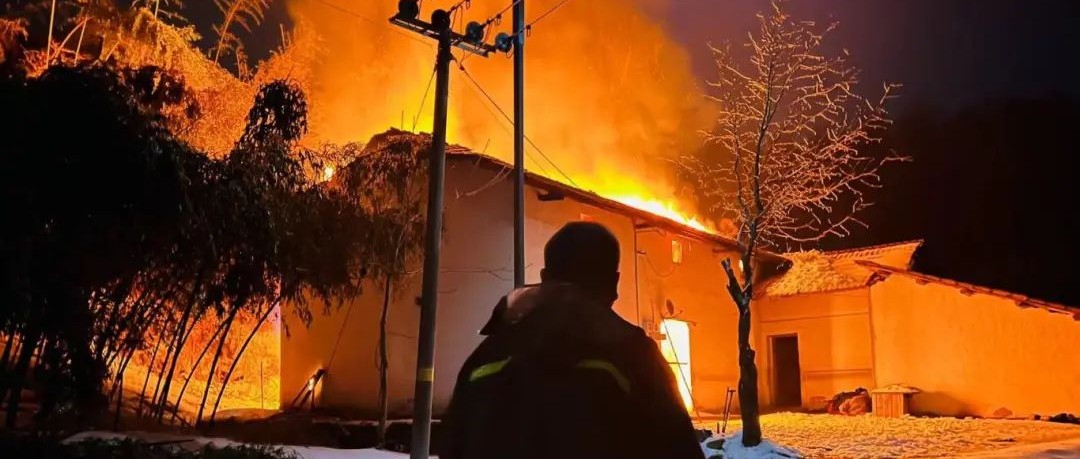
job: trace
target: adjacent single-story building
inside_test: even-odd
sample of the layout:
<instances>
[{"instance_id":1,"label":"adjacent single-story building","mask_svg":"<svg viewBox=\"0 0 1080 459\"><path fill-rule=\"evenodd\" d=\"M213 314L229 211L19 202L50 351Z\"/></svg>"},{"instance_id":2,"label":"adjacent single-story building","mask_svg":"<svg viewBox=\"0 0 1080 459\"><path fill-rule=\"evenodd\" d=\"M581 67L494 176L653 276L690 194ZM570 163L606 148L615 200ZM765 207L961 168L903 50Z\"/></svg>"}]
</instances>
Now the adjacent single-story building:
<instances>
[{"instance_id":1,"label":"adjacent single-story building","mask_svg":"<svg viewBox=\"0 0 1080 459\"><path fill-rule=\"evenodd\" d=\"M758 254L757 272L764 291L753 307L755 348L758 352L762 404L774 408L813 408L839 391L903 383L923 390L912 401L912 410L947 415L1020 415L1080 410L1080 310L911 272L911 263L919 242L826 253ZM588 220L603 223L621 241L621 279L615 311L653 336L671 364L689 410L698 415L722 412L727 390L738 385L736 308L727 294L721 260L735 258L736 242L532 173L526 175L526 282L539 282L543 245L556 230L569 221ZM447 155L445 219L438 300L434 412L445 410L458 368L481 339L478 333L498 299L512 288L513 205L508 163L454 146ZM365 294L304 326L284 310L281 359L281 407L287 409L311 388L314 405L364 417L375 415L378 404L377 342L382 299L380 285L365 285ZM393 417L411 415L419 314L420 276L413 276L393 296L389 318L389 409Z\"/></svg>"},{"instance_id":2,"label":"adjacent single-story building","mask_svg":"<svg viewBox=\"0 0 1080 459\"><path fill-rule=\"evenodd\" d=\"M786 255L793 263L786 273L766 288L766 294L755 310L757 345L761 358L764 400L771 406L819 407L832 395L858 387L872 388L904 383L921 391L910 399L912 412L943 415L1003 417L1080 412L1080 309L923 274L910 270L920 241L834 252L811 252Z\"/></svg>"}]
</instances>

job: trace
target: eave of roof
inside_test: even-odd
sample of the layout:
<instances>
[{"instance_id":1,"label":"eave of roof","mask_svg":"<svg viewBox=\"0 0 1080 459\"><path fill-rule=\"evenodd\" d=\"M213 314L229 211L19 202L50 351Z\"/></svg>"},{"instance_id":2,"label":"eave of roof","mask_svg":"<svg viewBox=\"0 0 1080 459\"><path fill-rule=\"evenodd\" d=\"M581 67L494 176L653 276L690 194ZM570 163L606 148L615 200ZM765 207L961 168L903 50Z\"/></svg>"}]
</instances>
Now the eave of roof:
<instances>
[{"instance_id":1,"label":"eave of roof","mask_svg":"<svg viewBox=\"0 0 1080 459\"><path fill-rule=\"evenodd\" d=\"M846 258L861 258L873 256L889 250L907 246L913 246L912 249L916 250L922 246L924 242L922 239L912 240L861 247L822 252L822 255L835 259Z\"/></svg>"},{"instance_id":2,"label":"eave of roof","mask_svg":"<svg viewBox=\"0 0 1080 459\"><path fill-rule=\"evenodd\" d=\"M1033 307L1044 309L1054 313L1069 314L1073 315L1074 319L1080 321L1080 308L1046 301L1019 294L944 278L892 267L859 259L856 263L873 271L882 278L895 274L911 278L920 283L933 283L958 289L961 293L969 295L977 293L1014 301L1021 308Z\"/></svg>"},{"instance_id":3,"label":"eave of roof","mask_svg":"<svg viewBox=\"0 0 1080 459\"><path fill-rule=\"evenodd\" d=\"M737 241L691 227L687 225L602 196L596 193L580 189L526 170L525 177L526 183L549 192L556 192L581 202L631 217L639 227L643 223L657 226L676 234L689 238L721 246L734 251L740 250L741 246ZM514 167L498 159L457 146L447 148L448 158L473 159L477 164L499 171ZM787 262L788 260L781 255L759 249L758 255L771 262Z\"/></svg>"}]
</instances>

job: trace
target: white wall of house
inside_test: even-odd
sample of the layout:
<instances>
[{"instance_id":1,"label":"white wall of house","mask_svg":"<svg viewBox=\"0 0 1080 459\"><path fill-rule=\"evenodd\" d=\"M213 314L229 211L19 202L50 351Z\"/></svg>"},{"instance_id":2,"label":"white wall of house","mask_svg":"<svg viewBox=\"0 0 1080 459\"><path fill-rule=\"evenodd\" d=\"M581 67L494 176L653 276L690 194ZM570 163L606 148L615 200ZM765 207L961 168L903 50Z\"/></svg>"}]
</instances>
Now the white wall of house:
<instances>
[{"instance_id":1,"label":"white wall of house","mask_svg":"<svg viewBox=\"0 0 1080 459\"><path fill-rule=\"evenodd\" d=\"M924 391L912 398L912 411L949 415L971 415L992 416L1001 408L1015 416L1080 412L1080 324L1072 315L1055 313L1039 308L1021 308L1011 299L975 293L967 296L954 286L922 282L900 275L893 275L871 287L877 378L879 384L906 383Z\"/></svg>"},{"instance_id":2,"label":"white wall of house","mask_svg":"<svg viewBox=\"0 0 1080 459\"><path fill-rule=\"evenodd\" d=\"M476 164L472 158L451 156L447 164L445 229L441 256L434 406L436 413L443 411L449 401L459 368L481 339L477 332L489 317L496 302L512 288L513 262L512 183L504 178L495 181L497 171ZM365 285L365 294L348 304L331 307L330 315L319 314L323 305L316 300L312 306L317 315L308 329L291 315L285 316L289 334L282 339L282 405L285 409L319 367L328 369L317 395L317 405L367 417L376 413L378 374L375 364L382 289L379 285ZM569 199L542 202L532 186L526 192L526 282L538 282L543 260L543 247L552 234L567 222L588 218L607 226L621 242L621 280L615 310L630 322L638 323L633 239L635 226L629 217ZM419 272L395 295L390 317L390 407L393 414L403 416L411 415L419 309L416 304L421 282Z\"/></svg>"}]
</instances>

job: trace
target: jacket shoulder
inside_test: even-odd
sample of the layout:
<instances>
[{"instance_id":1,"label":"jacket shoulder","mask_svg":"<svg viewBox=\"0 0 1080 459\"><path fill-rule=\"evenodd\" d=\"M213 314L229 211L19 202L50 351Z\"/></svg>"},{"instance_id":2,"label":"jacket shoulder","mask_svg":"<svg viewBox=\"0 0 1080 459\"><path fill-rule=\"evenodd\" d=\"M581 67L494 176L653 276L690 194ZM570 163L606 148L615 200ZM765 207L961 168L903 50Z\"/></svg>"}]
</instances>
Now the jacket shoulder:
<instances>
[{"instance_id":1,"label":"jacket shoulder","mask_svg":"<svg viewBox=\"0 0 1080 459\"><path fill-rule=\"evenodd\" d=\"M642 328L626 320L609 308L600 312L595 318L595 323L597 331L596 337L601 340L613 344L622 345L643 343L651 340Z\"/></svg>"}]
</instances>

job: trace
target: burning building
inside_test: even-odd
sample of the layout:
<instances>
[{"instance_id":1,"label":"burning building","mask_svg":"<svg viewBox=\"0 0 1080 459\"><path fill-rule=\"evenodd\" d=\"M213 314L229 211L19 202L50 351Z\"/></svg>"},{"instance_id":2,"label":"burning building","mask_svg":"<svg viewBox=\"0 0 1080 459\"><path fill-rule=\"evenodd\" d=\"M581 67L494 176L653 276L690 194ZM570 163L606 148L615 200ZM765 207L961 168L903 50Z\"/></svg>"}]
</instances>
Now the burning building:
<instances>
[{"instance_id":1,"label":"burning building","mask_svg":"<svg viewBox=\"0 0 1080 459\"><path fill-rule=\"evenodd\" d=\"M1080 343L1080 309L918 274L910 270L918 242L838 252L786 254L758 253L756 269L765 291L754 304L754 346L758 351L762 405L780 408L815 408L839 391L905 383L922 389L911 401L911 411L948 415L1021 415L1080 410L1080 367L1071 353ZM721 261L735 256L736 242L695 227L689 219L672 219L531 173L526 178L526 282L538 282L544 242L565 223L578 220L596 221L608 227L621 242L621 277L616 313L649 332L668 358L689 411L702 416L723 411L727 389L737 387L737 311L726 290ZM478 333L498 299L512 288L512 182L507 174L510 164L461 148L449 148L446 184L447 199L440 282L434 406L437 414L447 406L457 370L482 338ZM369 284L364 295L305 327L283 314L289 333L281 338L281 404L286 410L300 401L362 417L374 416L378 405L378 330L382 299L380 285ZM390 416L411 415L419 314L420 276L413 276L393 297L388 319Z\"/></svg>"},{"instance_id":2,"label":"burning building","mask_svg":"<svg viewBox=\"0 0 1080 459\"><path fill-rule=\"evenodd\" d=\"M691 70L689 54L671 35L660 13L667 0L567 2L561 20L544 22L530 38L526 80L528 136L551 153L551 160L536 146L526 156L526 282L538 282L544 242L567 221L590 220L605 224L622 244L620 295L614 310L655 338L669 360L689 410L700 415L722 412L728 389L737 387L737 310L728 295L721 261L733 257L738 247L676 204L674 185L655 168L656 161L701 147L699 132L715 123L715 106L704 99L700 79ZM912 399L911 410L945 414L975 414L1080 411L1080 365L1060 365L1080 343L1079 310L923 276L910 270L916 244L837 253L782 255L760 252L756 272L765 284L754 306L754 346L757 351L763 405L775 407L812 407L841 390L906 382L923 390ZM461 58L451 78L448 141L480 147L482 153L452 147L448 154L446 220L441 264L434 405L437 413L446 407L457 370L480 340L479 331L498 299L512 288L513 186L507 175L511 136L499 102L507 103L513 88L505 59ZM322 2L290 1L289 11L299 24L314 24L327 56L312 69L312 142L352 142L394 125L414 131L430 131L433 121L426 114L434 52L432 45L405 35L384 23L395 11L393 2L357 2L348 11ZM303 401L369 418L378 410L381 286L367 283L364 294L305 327L284 311L281 359L281 407L287 409ZM419 314L420 276L412 276L393 294L388 322L390 415L411 415ZM477 2L465 20L493 18L506 4ZM543 12L562 3L557 0L538 0L529 6ZM1024 363L1002 364L994 355L1010 355Z\"/></svg>"},{"instance_id":3,"label":"burning building","mask_svg":"<svg viewBox=\"0 0 1080 459\"><path fill-rule=\"evenodd\" d=\"M721 260L735 255L736 242L680 222L531 173L526 177L526 282L538 282L544 243L567 221L592 220L607 226L620 241L622 279L614 308L621 316L651 332L670 357L689 407L719 413L724 403L726 389L737 383L735 309L722 283ZM444 238L439 297L435 395L436 413L447 405L457 369L480 340L478 332L500 297L512 289L513 210L511 197L513 185L507 174L511 166L491 157L452 147L448 152ZM314 389L317 406L343 408L370 415L377 405L378 372L376 362L381 294L366 294L326 318L317 317L309 328L290 323L288 336L282 338L282 406L286 408L303 392L312 376L324 369L326 375ZM394 297L389 320L390 413L403 416L411 413L412 388L414 383L420 277L415 275ZM764 253L760 272L777 273L783 258ZM379 286L369 284L366 291L380 292ZM286 323L292 314L284 313Z\"/></svg>"}]
</instances>

